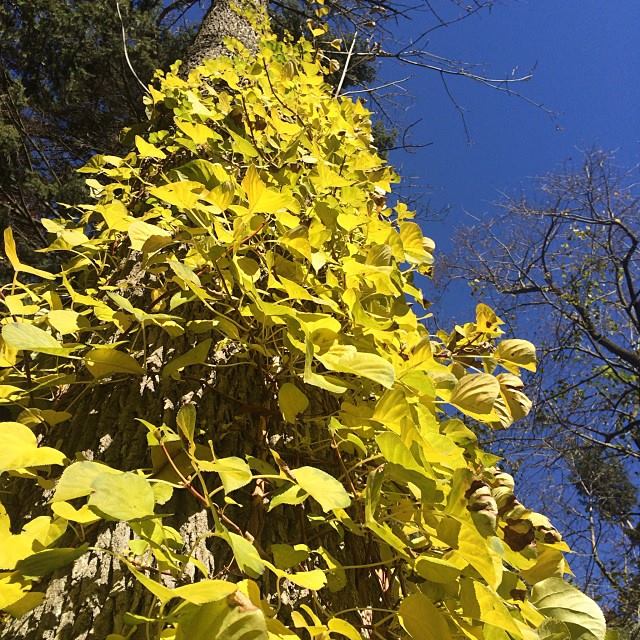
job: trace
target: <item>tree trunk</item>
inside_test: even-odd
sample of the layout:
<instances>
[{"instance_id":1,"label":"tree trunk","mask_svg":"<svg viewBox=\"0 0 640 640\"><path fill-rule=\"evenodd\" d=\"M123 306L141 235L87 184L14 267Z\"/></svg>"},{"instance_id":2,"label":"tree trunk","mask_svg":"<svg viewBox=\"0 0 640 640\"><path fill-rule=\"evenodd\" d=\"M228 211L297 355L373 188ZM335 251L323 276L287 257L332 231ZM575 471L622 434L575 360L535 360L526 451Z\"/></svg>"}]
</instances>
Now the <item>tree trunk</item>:
<instances>
[{"instance_id":1,"label":"tree trunk","mask_svg":"<svg viewBox=\"0 0 640 640\"><path fill-rule=\"evenodd\" d=\"M74 416L69 423L52 430L49 439L52 445L58 445L72 460L79 451L85 458L104 462L122 470L150 467L145 429L135 418L143 418L153 424L175 424L175 411L189 394L197 396L198 416L205 416L220 455L255 454L260 442L257 418L244 408L270 402L265 395L264 382L253 367L231 367L212 379L208 369L201 379L169 384L147 377L140 386L129 381L119 385L95 385L83 396L68 397L57 404L60 411L70 405ZM71 566L57 572L34 588L46 592L43 603L20 619L7 621L0 629L0 640L102 640L110 634L125 633L124 614L130 612L147 615L151 601L150 594L127 572L113 555L126 551L133 534L127 523L108 524L102 521L89 530L86 541L103 551L89 551ZM251 51L257 51L258 36L247 19L235 11L233 0L215 1L205 16L183 67L185 73L206 59L229 53L222 39L231 36L237 38ZM186 491L179 491L168 506L174 515L167 523L180 528L188 553L212 526L207 514ZM44 508L41 490L31 482L19 479L10 487L8 508L15 530ZM201 541L195 555L209 570L220 563L214 561L215 553ZM260 10L266 8L266 0L241 0ZM167 341L158 332L159 355L167 357L162 344ZM145 637L142 632L131 637Z\"/></svg>"},{"instance_id":2,"label":"tree trunk","mask_svg":"<svg viewBox=\"0 0 640 640\"><path fill-rule=\"evenodd\" d=\"M202 23L195 39L188 51L182 73L186 73L207 59L230 54L223 40L228 37L233 37L237 39L253 53L257 52L258 46L258 37L249 20L243 15L241 11L235 10L236 6L251 7L259 12L266 11L267 4L266 0L214 0Z\"/></svg>"}]
</instances>

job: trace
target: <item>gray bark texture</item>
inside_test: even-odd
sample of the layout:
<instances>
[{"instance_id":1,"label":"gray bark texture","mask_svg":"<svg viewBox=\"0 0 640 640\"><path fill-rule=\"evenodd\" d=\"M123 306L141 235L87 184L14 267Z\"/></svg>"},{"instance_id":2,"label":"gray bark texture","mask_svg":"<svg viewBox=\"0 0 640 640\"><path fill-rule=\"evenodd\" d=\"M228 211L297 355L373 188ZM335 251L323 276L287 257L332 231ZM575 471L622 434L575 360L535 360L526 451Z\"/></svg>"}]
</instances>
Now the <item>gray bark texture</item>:
<instances>
[{"instance_id":1,"label":"gray bark texture","mask_svg":"<svg viewBox=\"0 0 640 640\"><path fill-rule=\"evenodd\" d=\"M254 11L266 11L267 4L266 0L214 0L202 23L198 33L186 56L182 72L186 73L203 62L204 60L230 54L224 43L225 38L231 36L237 39L253 53L257 52L258 46L258 37L254 29L243 13L241 7L252 7Z\"/></svg>"},{"instance_id":2,"label":"gray bark texture","mask_svg":"<svg viewBox=\"0 0 640 640\"><path fill-rule=\"evenodd\" d=\"M198 414L205 416L221 455L256 454L255 447L261 440L255 417L239 408L260 403L263 399L264 383L244 367L232 367L213 380L208 370L202 372L202 379L177 385L173 382L169 385L147 378L140 387L131 381L120 385L99 385L92 388L83 396L67 398L58 408L71 405L74 419L50 434L50 443L62 449L72 460L79 451L85 458L104 462L122 470L150 467L145 430L135 418L143 418L153 424L175 424L175 411L189 394L197 400ZM124 625L123 615L128 612L146 615L152 602L150 594L132 578L114 555L125 551L134 534L126 523L110 524L101 522L87 528L85 541L103 551L89 551L72 565L49 576L34 588L46 593L42 604L21 618L0 620L0 640L104 640L110 634L126 633L130 628ZM215 0L204 18L182 70L187 72L205 59L230 54L223 42L224 37L234 36L252 51L257 51L258 36L232 0ZM192 552L194 546L212 526L206 513L186 491L179 491L166 507L174 515L166 522L179 529L185 541L185 551ZM17 531L29 519L40 514L44 505L41 489L24 480L17 480L8 490L7 508ZM230 560L228 550L200 542L194 556L210 569ZM240 0L237 4L252 4L257 8L267 8L264 0ZM146 637L142 629L132 639ZM160 357L167 357L160 346Z\"/></svg>"}]
</instances>

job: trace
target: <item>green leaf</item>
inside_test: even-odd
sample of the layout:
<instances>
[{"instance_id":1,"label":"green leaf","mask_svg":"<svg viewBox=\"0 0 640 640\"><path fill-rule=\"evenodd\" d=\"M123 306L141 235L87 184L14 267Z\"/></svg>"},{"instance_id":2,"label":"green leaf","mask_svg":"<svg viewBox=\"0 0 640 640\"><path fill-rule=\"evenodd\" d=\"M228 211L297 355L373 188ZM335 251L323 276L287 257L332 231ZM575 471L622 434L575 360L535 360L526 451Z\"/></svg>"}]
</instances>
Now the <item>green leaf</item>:
<instances>
[{"instance_id":1,"label":"green leaf","mask_svg":"<svg viewBox=\"0 0 640 640\"><path fill-rule=\"evenodd\" d=\"M422 577L432 582L445 584L449 583L454 584L463 569L467 566L467 562L458 557L458 558L447 559L422 555L415 560L415 571Z\"/></svg>"},{"instance_id":2,"label":"green leaf","mask_svg":"<svg viewBox=\"0 0 640 640\"><path fill-rule=\"evenodd\" d=\"M184 614L180 616L176 634L176 640L268 640L266 621L263 612L251 602L249 598L240 591L236 591L225 599L186 610Z\"/></svg>"},{"instance_id":3,"label":"green leaf","mask_svg":"<svg viewBox=\"0 0 640 640\"><path fill-rule=\"evenodd\" d=\"M414 640L448 640L452 638L449 627L443 614L426 595L418 592L403 599L398 612L402 626Z\"/></svg>"},{"instance_id":4,"label":"green leaf","mask_svg":"<svg viewBox=\"0 0 640 640\"><path fill-rule=\"evenodd\" d=\"M196 406L190 403L182 406L179 410L176 419L177 425L181 432L189 443L193 443L194 439L196 422Z\"/></svg>"},{"instance_id":5,"label":"green leaf","mask_svg":"<svg viewBox=\"0 0 640 640\"><path fill-rule=\"evenodd\" d=\"M280 569L284 570L292 568L298 565L309 557L310 551L306 545L300 544L294 546L286 544L271 544L271 550L275 566Z\"/></svg>"},{"instance_id":6,"label":"green leaf","mask_svg":"<svg viewBox=\"0 0 640 640\"><path fill-rule=\"evenodd\" d=\"M150 578L136 568L124 558L119 558L125 564L136 579L162 603L166 603L174 597L174 590L163 585Z\"/></svg>"},{"instance_id":7,"label":"green leaf","mask_svg":"<svg viewBox=\"0 0 640 640\"><path fill-rule=\"evenodd\" d=\"M215 472L219 474L225 493L227 494L244 486L250 482L252 478L252 473L249 466L245 461L238 457L229 457L225 458L220 458L213 462L205 461L198 461L198 465L202 471Z\"/></svg>"},{"instance_id":8,"label":"green leaf","mask_svg":"<svg viewBox=\"0 0 640 640\"><path fill-rule=\"evenodd\" d=\"M536 583L532 590L531 601L542 614L565 624L571 633L571 640L604 640L606 631L605 619L598 605L586 595L560 578L551 577Z\"/></svg>"},{"instance_id":9,"label":"green leaf","mask_svg":"<svg viewBox=\"0 0 640 640\"><path fill-rule=\"evenodd\" d=\"M88 550L89 545L85 543L76 548L63 548L47 549L34 554L20 561L16 565L16 571L20 572L23 576L32 577L41 577L46 575L73 562L84 554Z\"/></svg>"},{"instance_id":10,"label":"green leaf","mask_svg":"<svg viewBox=\"0 0 640 640\"><path fill-rule=\"evenodd\" d=\"M262 575L266 567L257 550L251 542L239 535L231 532L226 532L222 535L227 541L231 547L236 561L241 571L251 577L256 577Z\"/></svg>"},{"instance_id":11,"label":"green leaf","mask_svg":"<svg viewBox=\"0 0 640 640\"><path fill-rule=\"evenodd\" d=\"M193 348L181 355L176 357L164 366L161 376L164 378L170 377L176 380L180 380L180 373L185 367L196 365L200 365L204 363L208 356L212 342L211 338L201 341Z\"/></svg>"},{"instance_id":12,"label":"green leaf","mask_svg":"<svg viewBox=\"0 0 640 640\"><path fill-rule=\"evenodd\" d=\"M318 502L319 502L324 512L350 507L351 499L340 482L336 478L321 470L310 466L306 466L293 470L291 472L299 486Z\"/></svg>"},{"instance_id":13,"label":"green leaf","mask_svg":"<svg viewBox=\"0 0 640 640\"><path fill-rule=\"evenodd\" d=\"M568 627L563 623L559 621L547 618L537 630L538 634L540 640L569 640L571 637L571 633ZM606 640L612 640L614 639L609 637L609 632L606 635Z\"/></svg>"},{"instance_id":14,"label":"green leaf","mask_svg":"<svg viewBox=\"0 0 640 640\"><path fill-rule=\"evenodd\" d=\"M93 491L89 498L88 505L111 519L125 521L153 516L155 503L153 490L148 480L136 474L129 472L117 474L106 473L98 476L94 479L91 486Z\"/></svg>"},{"instance_id":15,"label":"green leaf","mask_svg":"<svg viewBox=\"0 0 640 640\"><path fill-rule=\"evenodd\" d=\"M73 463L64 470L61 477L56 486L52 502L65 502L73 499L90 495L94 480L105 474L121 474L122 472L100 463L91 461L83 461Z\"/></svg>"},{"instance_id":16,"label":"green leaf","mask_svg":"<svg viewBox=\"0 0 640 640\"><path fill-rule=\"evenodd\" d=\"M300 486L296 485L292 485L283 490L280 491L271 498L268 509L269 512L281 504L294 505L303 503L309 495Z\"/></svg>"},{"instance_id":17,"label":"green leaf","mask_svg":"<svg viewBox=\"0 0 640 640\"><path fill-rule=\"evenodd\" d=\"M94 377L99 378L107 376L116 373L122 373L132 375L143 375L145 372L142 366L131 356L115 349L103 348L95 348L85 355L85 361L87 368Z\"/></svg>"},{"instance_id":18,"label":"green leaf","mask_svg":"<svg viewBox=\"0 0 640 640\"><path fill-rule=\"evenodd\" d=\"M1 422L0 427L0 473L27 468L54 465L62 465L65 458L63 453L53 448L47 447L38 447L37 439L34 433L25 425L15 422Z\"/></svg>"},{"instance_id":19,"label":"green leaf","mask_svg":"<svg viewBox=\"0 0 640 640\"><path fill-rule=\"evenodd\" d=\"M306 395L293 383L285 383L280 387L278 395L278 404L285 420L290 423L294 424L298 415L306 410L309 405L309 401Z\"/></svg>"}]
</instances>

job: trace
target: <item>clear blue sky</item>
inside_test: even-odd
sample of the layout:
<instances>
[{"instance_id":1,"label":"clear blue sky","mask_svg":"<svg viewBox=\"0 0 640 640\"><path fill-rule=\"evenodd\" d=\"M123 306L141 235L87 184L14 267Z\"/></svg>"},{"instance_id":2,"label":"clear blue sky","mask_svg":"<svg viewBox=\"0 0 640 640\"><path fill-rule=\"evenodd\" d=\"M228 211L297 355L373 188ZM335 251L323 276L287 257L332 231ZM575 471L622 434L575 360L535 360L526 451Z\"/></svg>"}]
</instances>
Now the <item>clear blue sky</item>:
<instances>
[{"instance_id":1,"label":"clear blue sky","mask_svg":"<svg viewBox=\"0 0 640 640\"><path fill-rule=\"evenodd\" d=\"M434 238L440 251L448 250L453 228L469 220L464 211L481 217L490 215L500 191L517 192L532 185L530 178L555 169L567 158L580 158L579 150L595 145L618 150L618 161L628 165L640 162L640 2L636 0L503 0L491 11L434 33L427 48L438 55L485 64L480 70L496 77L506 77L515 66L523 74L535 65L534 79L521 88L525 95L559 114L556 119L516 98L496 92L463 79L452 79L449 85L459 104L467 109L466 117L473 141L468 145L460 118L443 89L440 78L435 73L385 62L381 69L381 79L387 81L412 76L404 85L411 98L401 101L406 110L394 108L393 115L406 125L422 117L423 121L412 130L411 142L433 142L430 146L411 155L397 151L391 158L402 176L411 181L413 197L423 193L434 208L452 207L445 221L425 223L425 232ZM403 44L433 21L426 15L416 14L413 20L399 25L393 36Z\"/></svg>"}]
</instances>

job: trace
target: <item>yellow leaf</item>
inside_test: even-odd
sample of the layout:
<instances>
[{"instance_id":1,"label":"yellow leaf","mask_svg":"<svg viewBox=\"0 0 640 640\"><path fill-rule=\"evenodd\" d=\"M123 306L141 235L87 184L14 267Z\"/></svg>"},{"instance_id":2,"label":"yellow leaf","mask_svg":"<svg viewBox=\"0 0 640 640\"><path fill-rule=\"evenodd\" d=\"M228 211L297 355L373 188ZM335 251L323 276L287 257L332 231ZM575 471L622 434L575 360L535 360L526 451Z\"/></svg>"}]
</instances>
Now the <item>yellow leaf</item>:
<instances>
[{"instance_id":1,"label":"yellow leaf","mask_svg":"<svg viewBox=\"0 0 640 640\"><path fill-rule=\"evenodd\" d=\"M102 215L108 227L116 231L126 232L134 219L129 216L126 206L120 200L115 200L107 204L101 205L97 205L95 210Z\"/></svg>"},{"instance_id":2,"label":"yellow leaf","mask_svg":"<svg viewBox=\"0 0 640 640\"><path fill-rule=\"evenodd\" d=\"M17 350L24 350L65 356L72 350L65 347L49 333L29 323L12 323L2 326L2 337L6 345L11 348Z\"/></svg>"},{"instance_id":3,"label":"yellow leaf","mask_svg":"<svg viewBox=\"0 0 640 640\"><path fill-rule=\"evenodd\" d=\"M300 587L314 591L320 590L322 588L326 585L327 579L324 571L317 569L312 570L287 574L286 575L287 579Z\"/></svg>"},{"instance_id":4,"label":"yellow leaf","mask_svg":"<svg viewBox=\"0 0 640 640\"><path fill-rule=\"evenodd\" d=\"M476 308L476 325L478 331L486 334L491 337L496 337L502 334L504 332L500 329L500 325L504 324L503 322L487 304L479 303Z\"/></svg>"},{"instance_id":5,"label":"yellow leaf","mask_svg":"<svg viewBox=\"0 0 640 640\"><path fill-rule=\"evenodd\" d=\"M362 637L355 627L348 622L339 618L331 618L328 623L328 627L331 632L340 634L340 635L344 636L350 640L362 640Z\"/></svg>"},{"instance_id":6,"label":"yellow leaf","mask_svg":"<svg viewBox=\"0 0 640 640\"><path fill-rule=\"evenodd\" d=\"M251 165L248 170L242 182L242 187L247 195L249 208L248 213L253 214L257 213L274 214L282 210L290 209L294 204L291 197L269 188L261 179L254 165Z\"/></svg>"},{"instance_id":7,"label":"yellow leaf","mask_svg":"<svg viewBox=\"0 0 640 640\"><path fill-rule=\"evenodd\" d=\"M333 344L330 349L321 355L316 354L316 358L328 369L333 371L352 374L378 383L387 388L391 388L394 382L395 376L393 365L382 357L374 353L360 352L352 345Z\"/></svg>"},{"instance_id":8,"label":"yellow leaf","mask_svg":"<svg viewBox=\"0 0 640 640\"><path fill-rule=\"evenodd\" d=\"M500 392L500 385L496 377L489 374L469 374L462 377L454 388L449 402L464 413L480 415L490 414L494 404Z\"/></svg>"},{"instance_id":9,"label":"yellow leaf","mask_svg":"<svg viewBox=\"0 0 640 640\"><path fill-rule=\"evenodd\" d=\"M25 425L15 422L1 422L0 427L0 473L26 468L53 465L62 465L65 458L64 453L49 447L39 447L35 434Z\"/></svg>"},{"instance_id":10,"label":"yellow leaf","mask_svg":"<svg viewBox=\"0 0 640 640\"><path fill-rule=\"evenodd\" d=\"M285 420L290 423L295 423L297 415L305 411L309 405L309 401L306 395L293 383L285 383L280 387L278 395L278 404Z\"/></svg>"},{"instance_id":11,"label":"yellow leaf","mask_svg":"<svg viewBox=\"0 0 640 640\"><path fill-rule=\"evenodd\" d=\"M138 251L142 251L147 241L151 238L157 237L166 238L170 238L171 234L167 231L159 227L140 220L137 220L129 226L127 230L132 249Z\"/></svg>"},{"instance_id":12,"label":"yellow leaf","mask_svg":"<svg viewBox=\"0 0 640 640\"><path fill-rule=\"evenodd\" d=\"M47 320L50 325L60 333L64 335L77 332L80 328L78 322L81 316L76 312L69 309L63 310L51 310L47 315Z\"/></svg>"},{"instance_id":13,"label":"yellow leaf","mask_svg":"<svg viewBox=\"0 0 640 640\"><path fill-rule=\"evenodd\" d=\"M300 487L317 501L318 501L325 512L336 509L347 508L351 503L351 499L340 482L336 478L321 470L310 466L306 466L290 471Z\"/></svg>"},{"instance_id":14,"label":"yellow leaf","mask_svg":"<svg viewBox=\"0 0 640 640\"><path fill-rule=\"evenodd\" d=\"M163 151L145 140L141 136L137 135L135 137L135 143L139 153L139 157L143 158L148 158L165 159L166 155Z\"/></svg>"},{"instance_id":15,"label":"yellow leaf","mask_svg":"<svg viewBox=\"0 0 640 640\"><path fill-rule=\"evenodd\" d=\"M115 373L121 373L133 375L144 375L144 370L140 364L131 356L122 352L104 347L91 350L85 357L85 362L87 367L92 375L97 378L103 377Z\"/></svg>"},{"instance_id":16,"label":"yellow leaf","mask_svg":"<svg viewBox=\"0 0 640 640\"><path fill-rule=\"evenodd\" d=\"M519 339L509 339L501 341L498 345L493 357L506 367L508 370L517 375L519 367L530 371L535 372L537 363L535 346L530 341Z\"/></svg>"},{"instance_id":17,"label":"yellow leaf","mask_svg":"<svg viewBox=\"0 0 640 640\"><path fill-rule=\"evenodd\" d=\"M222 580L210 580L206 579L196 583L184 585L173 590L174 596L181 598L193 604L199 605L220 600L225 598L237 590L237 585L233 583Z\"/></svg>"},{"instance_id":18,"label":"yellow leaf","mask_svg":"<svg viewBox=\"0 0 640 640\"><path fill-rule=\"evenodd\" d=\"M166 364L162 371L161 376L164 378L170 377L177 380L180 380L180 372L186 367L205 363L208 356L213 339L209 338L199 343L193 348L181 355L176 357Z\"/></svg>"},{"instance_id":19,"label":"yellow leaf","mask_svg":"<svg viewBox=\"0 0 640 640\"><path fill-rule=\"evenodd\" d=\"M178 181L149 189L149 193L167 203L175 206L179 209L193 209L197 204L204 187L200 182L194 181Z\"/></svg>"},{"instance_id":20,"label":"yellow leaf","mask_svg":"<svg viewBox=\"0 0 640 640\"><path fill-rule=\"evenodd\" d=\"M27 273L49 280L54 280L56 276L48 272L25 265L21 263L17 255L16 245L11 227L7 227L4 231L4 245L5 253L15 271Z\"/></svg>"},{"instance_id":21,"label":"yellow leaf","mask_svg":"<svg viewBox=\"0 0 640 640\"><path fill-rule=\"evenodd\" d=\"M458 554L473 566L487 583L494 589L498 587L502 579L502 558L488 545L488 541L478 532L474 525L463 521L458 536L458 549L456 555Z\"/></svg>"},{"instance_id":22,"label":"yellow leaf","mask_svg":"<svg viewBox=\"0 0 640 640\"><path fill-rule=\"evenodd\" d=\"M178 128L197 145L205 145L209 139L220 139L220 135L207 126L199 123L195 123L176 120L175 123Z\"/></svg>"},{"instance_id":23,"label":"yellow leaf","mask_svg":"<svg viewBox=\"0 0 640 640\"><path fill-rule=\"evenodd\" d=\"M402 626L413 640L449 640L452 636L448 625L442 611L436 607L430 599L424 594L417 592L403 599L400 605L398 613Z\"/></svg>"},{"instance_id":24,"label":"yellow leaf","mask_svg":"<svg viewBox=\"0 0 640 640\"><path fill-rule=\"evenodd\" d=\"M84 525L99 521L102 518L94 513L87 505L83 505L80 509L76 509L68 502L60 501L52 504L51 508L54 513L60 517L66 520Z\"/></svg>"},{"instance_id":25,"label":"yellow leaf","mask_svg":"<svg viewBox=\"0 0 640 640\"><path fill-rule=\"evenodd\" d=\"M416 264L433 264L433 259L432 252L435 247L432 241L424 237L420 228L416 223L410 222L404 222L400 224L400 236L407 261Z\"/></svg>"}]
</instances>

